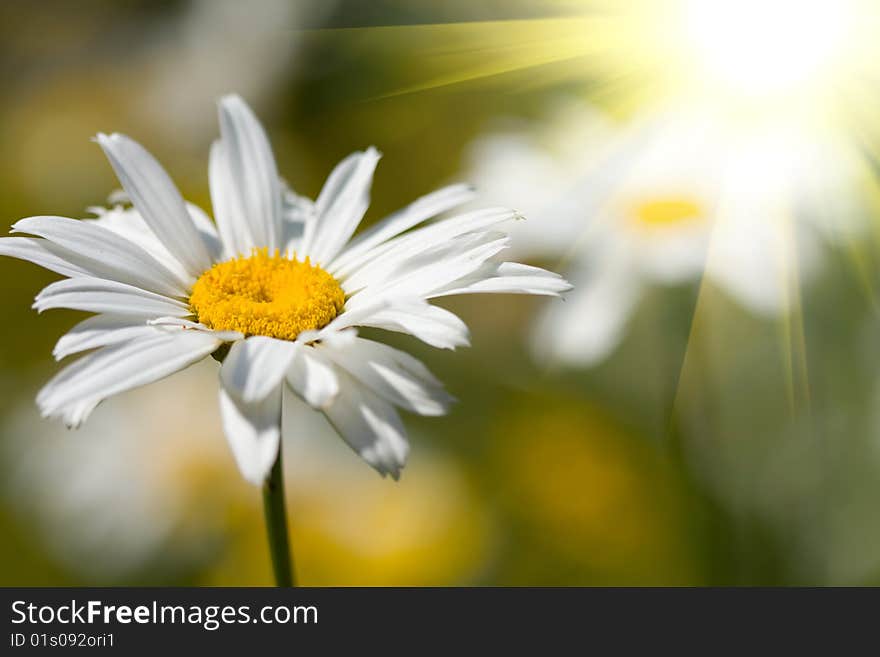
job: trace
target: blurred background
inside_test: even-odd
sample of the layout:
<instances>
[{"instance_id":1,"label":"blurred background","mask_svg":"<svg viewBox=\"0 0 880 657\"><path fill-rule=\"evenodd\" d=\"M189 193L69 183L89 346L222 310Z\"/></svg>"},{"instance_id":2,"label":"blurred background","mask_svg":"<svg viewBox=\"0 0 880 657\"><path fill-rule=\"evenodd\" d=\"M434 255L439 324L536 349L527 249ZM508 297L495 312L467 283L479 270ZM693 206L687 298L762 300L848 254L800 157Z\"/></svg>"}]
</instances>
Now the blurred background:
<instances>
[{"instance_id":1,"label":"blurred background","mask_svg":"<svg viewBox=\"0 0 880 657\"><path fill-rule=\"evenodd\" d=\"M26 2L0 4L0 224L39 214L85 217L118 186L93 137L98 131L121 131L144 143L163 162L187 198L209 210L206 154L217 133L215 102L226 91L243 94L267 127L283 177L299 193L314 197L337 160L372 143L385 153L377 174L368 223L450 181L474 181L490 202L517 207L527 218L514 229L516 259L562 271L576 286L564 301L495 296L447 302L472 328L472 347L448 354L396 335L389 341L421 358L460 401L447 418L407 418L412 458L399 483L381 479L316 417L285 418L285 461L290 525L299 580L314 585L880 585L880 347L877 168L880 154L880 11L869 1L717 0L342 0ZM258 490L242 481L218 425L215 361L105 402L76 432L39 418L33 396L57 367L50 354L55 341L81 317L67 310L36 316L31 299L56 276L29 264L3 258L0 273L4 305L0 359L0 585L264 585L272 583Z\"/></svg>"}]
</instances>

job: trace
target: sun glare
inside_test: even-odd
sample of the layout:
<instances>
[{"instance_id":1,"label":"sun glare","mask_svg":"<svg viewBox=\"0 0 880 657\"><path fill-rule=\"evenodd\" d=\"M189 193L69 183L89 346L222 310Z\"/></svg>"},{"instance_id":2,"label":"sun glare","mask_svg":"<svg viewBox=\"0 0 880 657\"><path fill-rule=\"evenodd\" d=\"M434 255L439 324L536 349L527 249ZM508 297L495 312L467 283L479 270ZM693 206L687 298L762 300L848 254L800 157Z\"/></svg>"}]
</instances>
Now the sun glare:
<instances>
[{"instance_id":1,"label":"sun glare","mask_svg":"<svg viewBox=\"0 0 880 657\"><path fill-rule=\"evenodd\" d=\"M689 0L685 7L683 30L687 40L693 48L694 62L707 76L730 86L734 91L750 95L760 95L796 92L805 85L821 84L834 74L836 66L843 55L847 38L852 35L852 6L845 0Z\"/></svg>"}]
</instances>

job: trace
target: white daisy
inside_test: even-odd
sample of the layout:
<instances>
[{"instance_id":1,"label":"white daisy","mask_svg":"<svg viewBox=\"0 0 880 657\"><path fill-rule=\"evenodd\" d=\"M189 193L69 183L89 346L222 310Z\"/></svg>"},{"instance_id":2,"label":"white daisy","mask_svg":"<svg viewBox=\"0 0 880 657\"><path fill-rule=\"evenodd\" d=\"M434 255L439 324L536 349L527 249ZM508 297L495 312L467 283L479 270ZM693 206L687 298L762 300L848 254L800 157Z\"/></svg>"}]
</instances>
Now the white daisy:
<instances>
[{"instance_id":1,"label":"white daisy","mask_svg":"<svg viewBox=\"0 0 880 657\"><path fill-rule=\"evenodd\" d=\"M165 22L151 30L145 30L144 45L135 49L126 65L127 70L136 70L139 84L125 97L135 121L169 140L184 132L200 139L212 137L214 127L204 120L204 110L232 84L239 84L238 91L258 107L272 103L308 58L300 56L308 30L320 27L335 9L336 0L261 0L259 10L237 0L194 0L182 4L178 10L162 17Z\"/></svg>"},{"instance_id":2,"label":"white daisy","mask_svg":"<svg viewBox=\"0 0 880 657\"><path fill-rule=\"evenodd\" d=\"M159 163L137 143L119 133L97 137L134 208L116 208L91 221L38 215L18 221L11 231L35 236L0 239L0 253L28 260L68 277L45 288L36 298L35 309L66 308L96 313L60 339L53 354L58 358L94 349L55 376L36 397L42 413L76 427L107 397L170 375L212 354L223 361L220 371L220 408L225 433L243 475L254 484L262 483L276 459L280 443L283 390L287 386L312 407L323 412L345 441L380 473L398 477L409 450L397 407L423 415L443 415L451 399L441 384L417 359L388 345L356 336L356 326L367 326L408 333L435 347L450 348L468 344L468 328L455 314L428 302L447 295L488 292L557 295L571 286L554 273L496 258L508 244L502 225L517 215L505 208L482 209L418 226L474 197L471 188L456 184L424 197L353 237L368 207L370 185L380 154L372 148L350 155L334 169L314 203L285 189L279 179L272 151L261 125L241 98L228 95L219 104L221 139L212 146L209 175L216 225L196 207L186 203Z\"/></svg>"},{"instance_id":3,"label":"white daisy","mask_svg":"<svg viewBox=\"0 0 880 657\"><path fill-rule=\"evenodd\" d=\"M71 440L60 423L45 423L29 404L17 404L0 426L0 497L35 533L57 564L94 584L110 585L128 582L146 572L179 573L199 565L216 574L204 584L262 584L267 565L254 557L264 551L259 497L243 479L229 476L232 465L216 409L216 364L208 358L171 378L124 394L90 418L87 431ZM463 476L463 465L428 447L413 454L400 489L390 496L384 482L347 453L319 413L302 412L286 418L285 448L296 452L296 458L283 459L287 496L298 529L297 553L307 582L316 584L437 583L466 580L485 562L492 524L486 501ZM11 373L2 383L12 390ZM371 531L380 522L384 531Z\"/></svg>"},{"instance_id":4,"label":"white daisy","mask_svg":"<svg viewBox=\"0 0 880 657\"><path fill-rule=\"evenodd\" d=\"M548 308L537 320L533 343L538 356L574 365L593 365L608 356L623 338L629 317L650 286L686 283L705 275L754 313L771 317L789 309L798 287L818 271L822 241L846 242L864 225L865 195L859 189L865 178L856 153L844 144L780 125L766 130L745 129L695 107L644 114L619 127L590 106L579 104L563 110L540 131L518 130L483 138L473 149L470 175L490 199L503 196L531 218L516 229L517 255L564 258L576 288L564 304ZM514 171L530 171L529 177L513 178Z\"/></svg>"}]
</instances>

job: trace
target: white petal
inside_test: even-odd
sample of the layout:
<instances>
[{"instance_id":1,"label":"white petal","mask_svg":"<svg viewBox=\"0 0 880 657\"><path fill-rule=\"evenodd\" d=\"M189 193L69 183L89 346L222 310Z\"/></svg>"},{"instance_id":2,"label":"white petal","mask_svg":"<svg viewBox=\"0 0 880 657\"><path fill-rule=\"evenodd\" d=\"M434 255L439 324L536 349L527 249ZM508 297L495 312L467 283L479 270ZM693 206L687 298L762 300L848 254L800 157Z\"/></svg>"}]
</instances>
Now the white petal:
<instances>
[{"instance_id":1,"label":"white petal","mask_svg":"<svg viewBox=\"0 0 880 657\"><path fill-rule=\"evenodd\" d=\"M365 152L353 154L337 166L328 179L315 204L317 216L313 233L303 246L303 256L309 256L314 263L321 264L329 264L350 239L363 217L369 205L373 173L381 156L374 148L370 147Z\"/></svg>"},{"instance_id":2,"label":"white petal","mask_svg":"<svg viewBox=\"0 0 880 657\"><path fill-rule=\"evenodd\" d=\"M331 342L316 349L369 388L393 404L422 415L441 415L446 413L449 405L453 400L440 383L421 362L408 354L384 344L361 338L355 338L349 341L335 344Z\"/></svg>"},{"instance_id":3,"label":"white petal","mask_svg":"<svg viewBox=\"0 0 880 657\"><path fill-rule=\"evenodd\" d=\"M68 428L78 428L82 423L86 421L91 413L103 399L92 399L86 401L73 403L64 409L63 413L59 414L60 418Z\"/></svg>"},{"instance_id":4,"label":"white petal","mask_svg":"<svg viewBox=\"0 0 880 657\"><path fill-rule=\"evenodd\" d=\"M287 381L291 388L307 403L314 408L322 409L332 403L339 391L339 384L337 376L331 364L323 358L317 350L310 346L297 344L296 355L287 372Z\"/></svg>"},{"instance_id":5,"label":"white petal","mask_svg":"<svg viewBox=\"0 0 880 657\"><path fill-rule=\"evenodd\" d=\"M402 261L394 268L389 268L387 276L382 280L372 280L359 292L348 280L343 284L343 288L350 297L345 306L352 309L380 298L427 298L434 292L480 269L485 262L507 247L509 239L506 235L496 232L482 232L462 236Z\"/></svg>"},{"instance_id":6,"label":"white petal","mask_svg":"<svg viewBox=\"0 0 880 657\"><path fill-rule=\"evenodd\" d=\"M209 168L209 183L213 209L226 259L248 254L257 246L251 233L250 227L244 215L241 205L234 196L234 185L229 167L224 144L218 140L213 143L210 151Z\"/></svg>"},{"instance_id":7,"label":"white petal","mask_svg":"<svg viewBox=\"0 0 880 657\"><path fill-rule=\"evenodd\" d=\"M550 303L539 318L532 339L533 351L538 359L556 361L575 366L587 366L595 364L609 355L620 342L625 334L626 324L641 294L642 282L623 262L619 266L612 263L598 271L586 271L575 274L576 284L572 292L567 295L564 303Z\"/></svg>"},{"instance_id":8,"label":"white petal","mask_svg":"<svg viewBox=\"0 0 880 657\"><path fill-rule=\"evenodd\" d=\"M517 217L515 211L503 208L489 208L442 220L407 233L369 250L364 254L334 273L337 278L344 281L348 289L356 290L386 280L401 263L469 233L484 232L499 224Z\"/></svg>"},{"instance_id":9,"label":"white petal","mask_svg":"<svg viewBox=\"0 0 880 657\"><path fill-rule=\"evenodd\" d=\"M245 479L255 485L262 485L276 460L280 444L281 426L281 389L280 385L260 402L249 404L233 397L221 386L219 394L221 415L224 431L237 464Z\"/></svg>"},{"instance_id":10,"label":"white petal","mask_svg":"<svg viewBox=\"0 0 880 657\"><path fill-rule=\"evenodd\" d=\"M91 208L90 211L98 215L96 219L84 219L83 222L101 227L112 232L137 245L175 275L178 280L182 281L185 288L189 289L196 279L186 271L184 267L168 250L156 236L136 209L132 207L124 208L120 206L116 206L109 209L103 208Z\"/></svg>"},{"instance_id":11,"label":"white petal","mask_svg":"<svg viewBox=\"0 0 880 657\"><path fill-rule=\"evenodd\" d=\"M228 95L221 99L218 110L223 147L219 155L225 158L230 185L228 201L237 206L240 214L248 224L251 236L257 246L266 247L271 251L282 246L280 242L281 222L281 188L279 184L277 168L268 138L259 122L245 102L238 95Z\"/></svg>"},{"instance_id":12,"label":"white petal","mask_svg":"<svg viewBox=\"0 0 880 657\"><path fill-rule=\"evenodd\" d=\"M558 274L536 267L510 262L488 262L476 272L454 282L445 288L438 289L428 297L433 298L461 294L484 293L505 293L556 296L571 289L572 285Z\"/></svg>"},{"instance_id":13,"label":"white petal","mask_svg":"<svg viewBox=\"0 0 880 657\"><path fill-rule=\"evenodd\" d=\"M245 339L244 334L236 331L230 331L214 330L203 324L179 317L172 317L160 317L148 320L146 323L151 326L168 331L185 330L192 330L210 334L217 339L226 342L232 342Z\"/></svg>"},{"instance_id":14,"label":"white petal","mask_svg":"<svg viewBox=\"0 0 880 657\"><path fill-rule=\"evenodd\" d=\"M165 315L184 317L192 314L187 305L179 301L123 283L88 277L80 277L56 282L49 285L37 295L33 307L40 312L54 308L64 308L89 312L133 316L148 318Z\"/></svg>"},{"instance_id":15,"label":"white petal","mask_svg":"<svg viewBox=\"0 0 880 657\"><path fill-rule=\"evenodd\" d=\"M220 375L224 387L230 394L246 403L253 403L261 400L280 385L297 349L296 343L263 336L254 336L234 343L221 368Z\"/></svg>"},{"instance_id":16,"label":"white petal","mask_svg":"<svg viewBox=\"0 0 880 657\"><path fill-rule=\"evenodd\" d=\"M190 275L197 277L212 265L210 254L186 209L184 201L173 182L161 166L140 144L120 134L107 135L99 134L97 140L107 156L121 184L144 220L169 252L174 255Z\"/></svg>"},{"instance_id":17,"label":"white petal","mask_svg":"<svg viewBox=\"0 0 880 657\"><path fill-rule=\"evenodd\" d=\"M0 238L0 255L12 257L31 262L47 269L65 276L90 276L94 274L88 271L82 263L78 263L75 255L57 247L45 240L37 238L15 237Z\"/></svg>"},{"instance_id":18,"label":"white petal","mask_svg":"<svg viewBox=\"0 0 880 657\"><path fill-rule=\"evenodd\" d=\"M310 199L299 195L284 186L282 181L283 190L282 195L282 224L281 239L284 246L283 251L290 254L302 252L301 245L305 234L306 226L313 223L315 219L315 205Z\"/></svg>"},{"instance_id":19,"label":"white petal","mask_svg":"<svg viewBox=\"0 0 880 657\"><path fill-rule=\"evenodd\" d=\"M752 312L768 317L774 317L789 310L789 303L799 295L798 288L815 273L816 263L822 253L817 251L816 234L808 230L797 230L796 240L791 238L792 227L772 212L768 213L759 203L731 200L714 227L711 249L705 263L706 275ZM728 190L726 198L734 199L733 190Z\"/></svg>"},{"instance_id":20,"label":"white petal","mask_svg":"<svg viewBox=\"0 0 880 657\"><path fill-rule=\"evenodd\" d=\"M415 226L450 209L473 200L475 193L471 185L455 184L441 189L418 199L406 207L394 213L358 235L339 257L335 259L328 269L331 273L343 267L371 249Z\"/></svg>"},{"instance_id":21,"label":"white petal","mask_svg":"<svg viewBox=\"0 0 880 657\"><path fill-rule=\"evenodd\" d=\"M344 308L342 313L332 320L328 325L317 331L304 331L297 336L297 342L306 343L318 340L322 340L334 334L358 325L364 320L389 307L390 303L383 298L371 304L367 304L354 310Z\"/></svg>"},{"instance_id":22,"label":"white petal","mask_svg":"<svg viewBox=\"0 0 880 657\"><path fill-rule=\"evenodd\" d=\"M334 401L324 412L329 421L347 443L366 461L384 476L388 474L397 479L406 461L409 448L401 421L393 406L345 374L340 376L340 392Z\"/></svg>"},{"instance_id":23,"label":"white petal","mask_svg":"<svg viewBox=\"0 0 880 657\"><path fill-rule=\"evenodd\" d=\"M188 212L208 251L212 261L217 261L223 259L223 245L220 239L217 228L214 223L201 207L186 201L186 207Z\"/></svg>"},{"instance_id":24,"label":"white petal","mask_svg":"<svg viewBox=\"0 0 880 657\"><path fill-rule=\"evenodd\" d=\"M12 232L25 232L44 238L61 247L76 254L86 262L88 268L95 276L132 285L168 296L187 297L187 282L182 281L150 255L137 245L91 221L81 221L69 218L53 216L36 216L20 220L12 226Z\"/></svg>"},{"instance_id":25,"label":"white petal","mask_svg":"<svg viewBox=\"0 0 880 657\"><path fill-rule=\"evenodd\" d=\"M414 300L404 303L398 302L359 320L357 325L373 327L410 334L434 347L449 349L469 345L468 330L464 322L448 310L431 305L426 302Z\"/></svg>"},{"instance_id":26,"label":"white petal","mask_svg":"<svg viewBox=\"0 0 880 657\"><path fill-rule=\"evenodd\" d=\"M138 338L154 336L157 332L148 325L143 318L102 314L88 318L77 324L59 339L53 351L53 355L58 361L69 355L96 348L129 341Z\"/></svg>"},{"instance_id":27,"label":"white petal","mask_svg":"<svg viewBox=\"0 0 880 657\"><path fill-rule=\"evenodd\" d=\"M320 334L318 338L324 344L334 347L344 348L350 346L357 338L357 330L353 328L348 328L341 330L328 332Z\"/></svg>"},{"instance_id":28,"label":"white petal","mask_svg":"<svg viewBox=\"0 0 880 657\"><path fill-rule=\"evenodd\" d=\"M334 167L324 184L317 200L314 205L314 220L304 226L305 231L300 246L300 256L305 258L310 252L318 235L319 227L318 220L326 211L333 197L338 195L344 184L356 167L361 155L359 151L345 158Z\"/></svg>"},{"instance_id":29,"label":"white petal","mask_svg":"<svg viewBox=\"0 0 880 657\"><path fill-rule=\"evenodd\" d=\"M94 406L107 397L163 378L192 364L210 354L220 345L220 341L209 335L196 332L182 332L170 334L154 329L155 335L103 348L78 360L59 372L38 394L37 402L44 416L61 417L69 424L74 426L83 421Z\"/></svg>"}]
</instances>

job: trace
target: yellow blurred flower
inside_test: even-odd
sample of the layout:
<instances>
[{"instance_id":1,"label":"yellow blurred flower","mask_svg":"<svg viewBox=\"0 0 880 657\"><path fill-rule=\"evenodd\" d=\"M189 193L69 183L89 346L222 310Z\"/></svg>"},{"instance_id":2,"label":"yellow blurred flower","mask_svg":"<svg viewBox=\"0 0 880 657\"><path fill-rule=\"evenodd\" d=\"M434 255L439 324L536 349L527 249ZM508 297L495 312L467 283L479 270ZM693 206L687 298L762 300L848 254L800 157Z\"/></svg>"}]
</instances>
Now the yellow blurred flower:
<instances>
[{"instance_id":1,"label":"yellow blurred flower","mask_svg":"<svg viewBox=\"0 0 880 657\"><path fill-rule=\"evenodd\" d=\"M577 581L570 575L566 584L603 583L619 584L696 583L693 545L688 541L683 497L668 460L652 446L638 443L597 410L575 399L560 400L525 406L502 422L497 432L495 459L502 474L506 504L530 527L530 535L538 538L543 547L580 565L589 574L588 581Z\"/></svg>"},{"instance_id":2,"label":"yellow blurred flower","mask_svg":"<svg viewBox=\"0 0 880 657\"><path fill-rule=\"evenodd\" d=\"M340 454L334 456L325 450L325 458L334 460L333 467L293 466L287 471L288 505L295 565L300 583L307 586L450 585L471 582L487 560L490 537L488 515L457 463L435 454L418 453L399 484L392 486L351 460L345 461L349 467L339 468ZM263 556L268 548L256 508L241 527L224 558L208 574L206 583L213 585L271 584L271 574Z\"/></svg>"}]
</instances>

